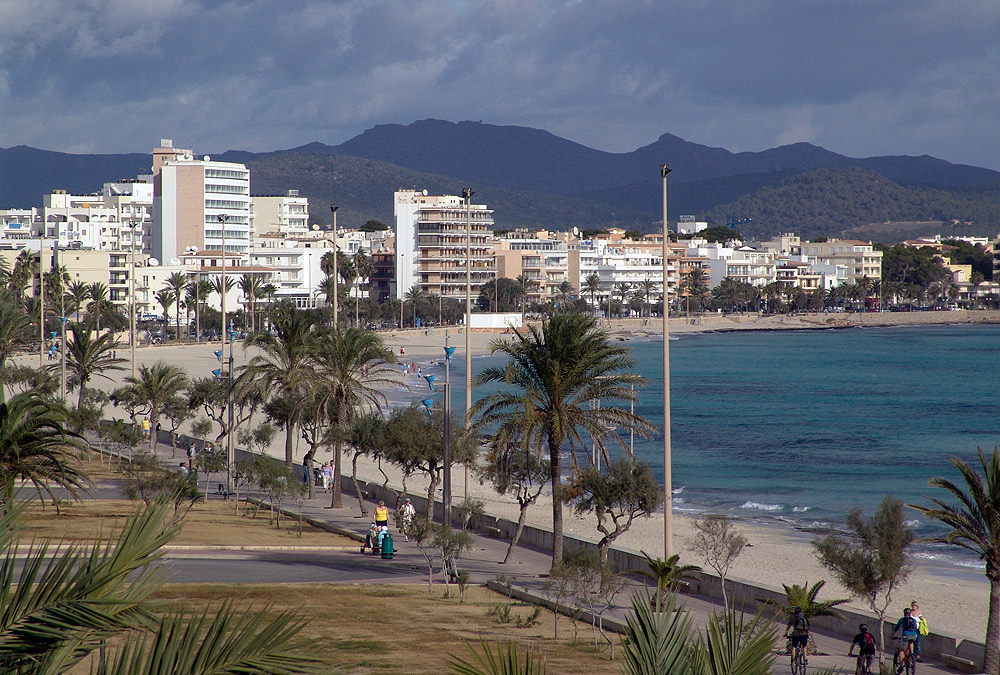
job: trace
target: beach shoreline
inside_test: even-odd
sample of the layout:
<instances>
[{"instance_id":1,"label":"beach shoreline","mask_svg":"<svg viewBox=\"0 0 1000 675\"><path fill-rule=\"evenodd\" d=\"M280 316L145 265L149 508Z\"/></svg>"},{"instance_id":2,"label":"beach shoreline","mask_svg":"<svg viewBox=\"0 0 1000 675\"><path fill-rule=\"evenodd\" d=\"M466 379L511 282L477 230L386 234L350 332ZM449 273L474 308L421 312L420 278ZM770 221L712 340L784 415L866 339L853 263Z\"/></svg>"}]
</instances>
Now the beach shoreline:
<instances>
[{"instance_id":1,"label":"beach shoreline","mask_svg":"<svg viewBox=\"0 0 1000 675\"><path fill-rule=\"evenodd\" d=\"M931 560L915 559L911 578L896 591L889 613L891 617L916 598L934 630L981 641L985 632L989 587L986 577ZM849 597L813 555L810 542L814 535L797 530L793 524L758 523L749 515L736 523L751 543L734 563L729 577L752 584L780 589L781 584L810 584L827 579L821 599ZM1000 323L1000 311L982 311L803 314L795 316L709 315L687 318L670 318L670 333L803 330ZM441 361L446 330L461 361L466 337L460 327L439 327L379 333L401 362L424 364ZM219 364L214 354L219 342L177 345L168 344L137 348L137 363L147 365L160 361L182 366L192 378L207 377ZM662 513L637 520L629 531L616 542L616 546L663 556L663 520ZM611 339L620 340L660 340L662 321L657 318L613 321L604 325ZM473 477L467 490L471 498L483 501L486 512L517 521L517 504L503 498ZM688 546L693 533L693 515L674 511L674 549L686 564L703 564ZM577 516L564 509L565 534L593 541L599 539L594 516ZM474 360L489 355L492 341L513 339L512 332L474 332L469 336ZM551 529L551 505L544 496L528 512L528 524ZM372 460L359 460L359 478L382 483L382 473ZM96 380L92 385L111 391L130 371L126 363L124 372L108 373L114 380ZM455 503L461 502L466 492L464 470L453 471ZM406 480L410 491L426 493L426 482L415 476ZM397 468L383 466L392 486L400 487L402 476ZM267 451L275 457L283 457L281 433ZM35 366L37 355L21 355L13 361ZM413 376L407 381L414 393L427 384ZM236 348L236 366L244 365L249 355ZM354 496L345 492L345 508L358 509ZM300 460L307 447L296 439L295 459ZM864 604L852 601L847 606L866 612L870 611ZM126 416L120 410L109 408L108 415ZM317 459L324 462L331 454L322 451ZM126 346L118 354L127 357Z\"/></svg>"}]
</instances>

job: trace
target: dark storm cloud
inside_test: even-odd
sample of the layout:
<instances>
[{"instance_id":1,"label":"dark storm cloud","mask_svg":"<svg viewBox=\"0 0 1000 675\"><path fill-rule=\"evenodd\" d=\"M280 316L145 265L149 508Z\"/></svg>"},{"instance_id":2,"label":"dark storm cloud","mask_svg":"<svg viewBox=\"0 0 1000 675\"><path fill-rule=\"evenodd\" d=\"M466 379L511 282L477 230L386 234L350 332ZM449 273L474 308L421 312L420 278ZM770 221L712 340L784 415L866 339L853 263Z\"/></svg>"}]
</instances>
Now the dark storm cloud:
<instances>
[{"instance_id":1,"label":"dark storm cloud","mask_svg":"<svg viewBox=\"0 0 1000 675\"><path fill-rule=\"evenodd\" d=\"M27 144L65 151L147 151L161 136L194 143L199 151L282 149L316 140L334 144L378 123L406 123L425 117L535 126L592 146L616 151L631 150L667 131L693 141L741 151L806 140L845 154L932 154L946 159L1000 168L997 115L1000 105L1000 3L971 0L960 2L733 1L671 2L497 0L493 2L430 0L411 2L120 0L61 2L0 0L0 97L3 101L0 145Z\"/></svg>"}]
</instances>

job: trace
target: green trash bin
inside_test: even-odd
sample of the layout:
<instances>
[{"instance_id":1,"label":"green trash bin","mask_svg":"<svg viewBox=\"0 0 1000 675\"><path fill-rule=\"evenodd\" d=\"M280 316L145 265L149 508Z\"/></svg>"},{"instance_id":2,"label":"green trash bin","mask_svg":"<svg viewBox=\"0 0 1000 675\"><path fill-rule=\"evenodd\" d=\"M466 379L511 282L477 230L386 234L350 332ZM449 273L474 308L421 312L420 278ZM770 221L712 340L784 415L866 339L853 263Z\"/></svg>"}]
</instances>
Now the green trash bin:
<instances>
[{"instance_id":1,"label":"green trash bin","mask_svg":"<svg viewBox=\"0 0 1000 675\"><path fill-rule=\"evenodd\" d=\"M393 540L390 533L386 532L382 538L381 553L381 559L393 559L394 552L393 547Z\"/></svg>"}]
</instances>

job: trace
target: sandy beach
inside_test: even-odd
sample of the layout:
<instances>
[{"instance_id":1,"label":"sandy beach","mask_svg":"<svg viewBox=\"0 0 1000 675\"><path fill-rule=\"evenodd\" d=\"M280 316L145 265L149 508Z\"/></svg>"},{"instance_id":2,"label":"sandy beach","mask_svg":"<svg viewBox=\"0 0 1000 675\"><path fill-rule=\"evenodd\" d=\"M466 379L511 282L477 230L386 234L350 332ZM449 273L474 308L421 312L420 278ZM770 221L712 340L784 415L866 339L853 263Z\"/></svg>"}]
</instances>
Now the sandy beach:
<instances>
[{"instance_id":1,"label":"sandy beach","mask_svg":"<svg viewBox=\"0 0 1000 675\"><path fill-rule=\"evenodd\" d=\"M984 574L978 571L968 572L917 559L910 579L895 594L888 616L898 618L903 606L916 598L934 631L981 641L985 633L989 586ZM821 599L848 597L813 555L810 535L790 528L770 527L742 521L737 524L751 544L735 562L729 577L780 590L781 584L810 583L827 579ZM890 326L975 323L1000 323L1000 312L986 311L847 314L812 314L793 317L722 316L713 315L671 319L670 332L827 329L863 326ZM137 362L146 364L161 360L183 366L193 378L208 375L218 364L212 352L219 343L179 346L166 345L137 349ZM442 356L444 329L383 332L384 339L397 355L402 346L405 361L425 364ZM635 522L630 531L616 542L617 546L662 556L663 524L662 514ZM659 318L616 321L607 328L615 339L643 338L661 334ZM517 520L517 504L500 499L496 493L474 479L469 486L469 494L485 503L487 512ZM692 532L690 516L675 512L675 547L684 563L703 564L687 546ZM576 517L567 509L565 517L566 533L596 541L598 536L593 516ZM473 356L488 354L491 341L511 339L511 335L473 332L471 339ZM551 526L551 505L544 499L529 511L529 523L540 526ZM373 463L359 463L360 477L381 482L381 474ZM464 358L465 337L458 328L450 329L451 344L458 347L457 359ZM458 502L465 493L464 471L455 470L453 491ZM402 478L397 470L386 468L391 484L399 487ZM407 481L411 491L427 490L418 478ZM282 436L273 441L271 453L281 456ZM416 388L424 383L412 375L407 383ZM94 385L109 389L115 385L99 379ZM237 348L237 366L245 362L246 356ZM850 606L867 612L867 607L852 600ZM38 359L21 357L18 361L34 365ZM296 451L297 460L306 451L303 443ZM347 494L347 508L358 508ZM118 380L128 372L128 363L125 372L116 374ZM127 347L118 354L128 358ZM318 458L322 462L326 457L322 452Z\"/></svg>"}]
</instances>

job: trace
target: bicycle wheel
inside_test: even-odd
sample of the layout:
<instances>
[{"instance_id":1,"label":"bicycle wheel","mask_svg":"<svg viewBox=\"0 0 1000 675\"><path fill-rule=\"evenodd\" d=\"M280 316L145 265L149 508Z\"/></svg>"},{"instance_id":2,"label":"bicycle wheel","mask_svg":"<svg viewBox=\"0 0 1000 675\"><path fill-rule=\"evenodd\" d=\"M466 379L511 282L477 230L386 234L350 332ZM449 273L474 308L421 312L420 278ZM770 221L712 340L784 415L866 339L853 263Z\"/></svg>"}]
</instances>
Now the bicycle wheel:
<instances>
[{"instance_id":1,"label":"bicycle wheel","mask_svg":"<svg viewBox=\"0 0 1000 675\"><path fill-rule=\"evenodd\" d=\"M915 665L916 661L913 655L909 654L906 660L906 675L915 675Z\"/></svg>"},{"instance_id":2,"label":"bicycle wheel","mask_svg":"<svg viewBox=\"0 0 1000 675\"><path fill-rule=\"evenodd\" d=\"M804 652L800 650L797 655L796 659L798 663L798 675L806 675L806 668Z\"/></svg>"}]
</instances>

